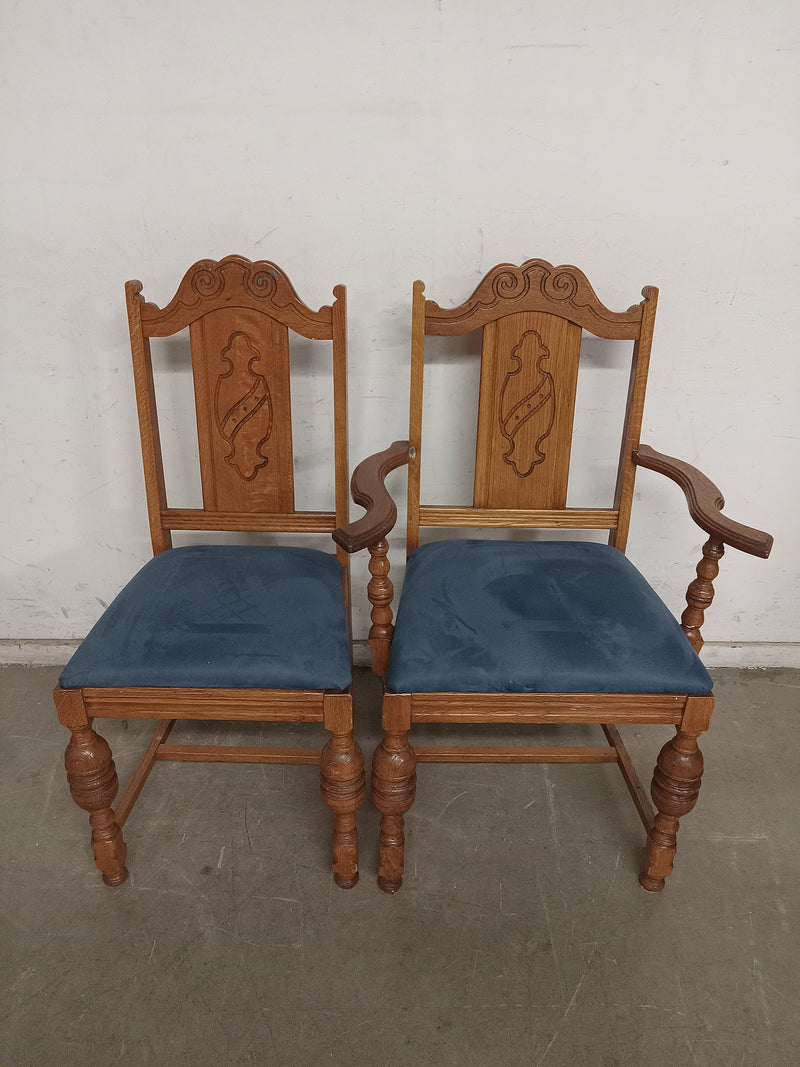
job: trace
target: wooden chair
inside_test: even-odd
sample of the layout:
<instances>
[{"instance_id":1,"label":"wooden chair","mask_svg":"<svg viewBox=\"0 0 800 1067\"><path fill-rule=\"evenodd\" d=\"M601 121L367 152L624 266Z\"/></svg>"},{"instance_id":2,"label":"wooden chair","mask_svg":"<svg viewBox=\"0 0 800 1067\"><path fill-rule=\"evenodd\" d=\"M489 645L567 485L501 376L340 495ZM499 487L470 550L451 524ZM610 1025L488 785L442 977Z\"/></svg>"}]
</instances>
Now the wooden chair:
<instances>
[{"instance_id":1,"label":"wooden chair","mask_svg":"<svg viewBox=\"0 0 800 1067\"><path fill-rule=\"evenodd\" d=\"M206 544L172 548L172 531L239 531L329 534L347 519L346 349L346 288L336 286L333 303L314 312L301 301L285 274L275 264L230 256L220 261L202 260L190 268L165 309L144 301L138 280L125 284L153 556L114 600L65 667L53 696L60 721L72 731L65 760L72 797L89 814L96 863L107 885L120 885L127 877L122 829L155 760L320 764L323 802L334 812L333 871L339 886L352 887L358 879L356 813L364 794L363 759L353 739L349 626L349 558L346 553L278 545ZM295 511L289 364L289 331L309 340L332 342L335 512ZM202 489L202 509L171 508L167 502L149 339L169 337L189 327ZM274 722L322 722L331 735L324 750L168 744L170 732L177 719ZM158 719L151 742L116 808L117 776L108 743L92 729L94 717ZM328 374L331 345L322 347L320 371Z\"/></svg>"},{"instance_id":2,"label":"wooden chair","mask_svg":"<svg viewBox=\"0 0 800 1067\"><path fill-rule=\"evenodd\" d=\"M639 443L657 289L645 287L642 302L623 312L608 311L578 269L530 259L519 267L503 263L489 272L464 304L448 310L425 298L421 281L413 289L410 437L358 466L352 482L354 500L368 509L365 516L333 536L348 551L370 548L371 649L374 672L387 676L383 708L384 737L373 758L373 799L381 814L379 886L392 893L402 885L405 813L414 801L417 762L612 762L618 764L648 835L641 886L657 892L671 872L679 820L696 805L703 765L696 737L708 727L713 706L712 683L697 654L702 645L700 630L725 544L766 558L773 538L722 517L723 498L714 485L693 468ZM473 506L420 506L423 374L427 336L454 337L481 330L482 338ZM582 330L598 337L634 342L614 498L608 507L567 507L567 488ZM637 465L665 474L684 489L692 518L708 535L680 626L625 554ZM410 746L407 734L415 723L577 723L601 725L607 743L602 747L504 747ZM393 627L386 536L396 520L396 509L383 484L386 473L409 463L407 539L408 564L396 621ZM584 540L439 540L418 547L420 527L528 528L608 531L608 545ZM677 735L661 749L652 785L654 808L639 781L617 727L628 723L674 724Z\"/></svg>"}]
</instances>

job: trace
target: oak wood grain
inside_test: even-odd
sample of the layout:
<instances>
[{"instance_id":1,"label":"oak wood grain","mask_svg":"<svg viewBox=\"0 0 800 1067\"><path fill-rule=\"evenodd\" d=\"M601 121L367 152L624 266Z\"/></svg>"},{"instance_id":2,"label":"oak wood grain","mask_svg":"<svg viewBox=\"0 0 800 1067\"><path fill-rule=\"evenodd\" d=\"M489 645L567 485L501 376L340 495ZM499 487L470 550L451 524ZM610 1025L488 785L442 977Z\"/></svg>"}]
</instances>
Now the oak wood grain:
<instances>
[{"instance_id":1,"label":"oak wood grain","mask_svg":"<svg viewBox=\"0 0 800 1067\"><path fill-rule=\"evenodd\" d=\"M348 482L349 464L348 419L347 334L347 316L346 287L337 284L333 289L334 301L331 307L334 428L334 456L335 528L347 527L349 520L349 510L350 498ZM341 581L347 622L350 658L352 662L353 650L350 554L337 544L336 551L341 570Z\"/></svg>"},{"instance_id":2,"label":"oak wood grain","mask_svg":"<svg viewBox=\"0 0 800 1067\"><path fill-rule=\"evenodd\" d=\"M417 722L494 723L653 723L677 724L681 721L687 697L670 694L617 694L457 693L409 693L412 721Z\"/></svg>"},{"instance_id":3,"label":"oak wood grain","mask_svg":"<svg viewBox=\"0 0 800 1067\"><path fill-rule=\"evenodd\" d=\"M439 745L435 746L414 745L417 762L563 763L616 763L618 757L615 747L567 746L451 746Z\"/></svg>"},{"instance_id":4,"label":"oak wood grain","mask_svg":"<svg viewBox=\"0 0 800 1067\"><path fill-rule=\"evenodd\" d=\"M409 406L409 462L407 502L406 551L408 557L419 545L419 520L423 416L422 412L424 376L425 340L427 329L427 304L424 293L426 285L420 280L413 282L412 298L411 354Z\"/></svg>"},{"instance_id":5,"label":"oak wood grain","mask_svg":"<svg viewBox=\"0 0 800 1067\"><path fill-rule=\"evenodd\" d=\"M550 529L611 529L616 527L619 512L609 509L593 509L571 508L539 510L445 506L422 506L419 510L419 526L434 527L515 528Z\"/></svg>"},{"instance_id":6,"label":"oak wood grain","mask_svg":"<svg viewBox=\"0 0 800 1067\"><path fill-rule=\"evenodd\" d=\"M161 513L164 524L172 530L196 530L241 532L332 533L336 528L337 518L334 512L301 512L266 514L209 511L204 509L166 509Z\"/></svg>"},{"instance_id":7,"label":"oak wood grain","mask_svg":"<svg viewBox=\"0 0 800 1067\"><path fill-rule=\"evenodd\" d=\"M268 764L288 764L317 765L321 762L322 750L309 748L289 748L254 746L196 745L170 745L164 744L158 750L155 758L159 761L205 762Z\"/></svg>"},{"instance_id":8,"label":"oak wood grain","mask_svg":"<svg viewBox=\"0 0 800 1067\"><path fill-rule=\"evenodd\" d=\"M205 313L190 325L191 353L196 399L196 412L204 509L215 511L290 513L294 512L294 491L288 327L267 315L247 308L232 306Z\"/></svg>"},{"instance_id":9,"label":"oak wood grain","mask_svg":"<svg viewBox=\"0 0 800 1067\"><path fill-rule=\"evenodd\" d=\"M323 717L324 692L315 690L207 689L158 687L116 688L95 688L85 687L82 692L88 713L93 716L111 718L163 718L232 721L322 722Z\"/></svg>"},{"instance_id":10,"label":"oak wood grain","mask_svg":"<svg viewBox=\"0 0 800 1067\"><path fill-rule=\"evenodd\" d=\"M580 326L548 313L527 311L508 314L485 325L483 332L473 506L483 509L550 509L565 508L581 338Z\"/></svg>"},{"instance_id":11,"label":"oak wood grain","mask_svg":"<svg viewBox=\"0 0 800 1067\"><path fill-rule=\"evenodd\" d=\"M140 294L141 283L137 281L128 281L125 286L137 411L151 539L154 555L172 547L171 533L162 521L162 512L167 508L167 498L151 355L149 339L144 333L141 317L141 312L144 301Z\"/></svg>"},{"instance_id":12,"label":"oak wood grain","mask_svg":"<svg viewBox=\"0 0 800 1067\"><path fill-rule=\"evenodd\" d=\"M658 298L658 289L652 286L645 286L642 290L643 301L639 305L641 313L641 324L633 347L617 477L615 485L614 507L619 513L617 528L609 534L609 544L624 552L626 548L634 493L636 469L633 460L633 453L639 444Z\"/></svg>"}]
</instances>

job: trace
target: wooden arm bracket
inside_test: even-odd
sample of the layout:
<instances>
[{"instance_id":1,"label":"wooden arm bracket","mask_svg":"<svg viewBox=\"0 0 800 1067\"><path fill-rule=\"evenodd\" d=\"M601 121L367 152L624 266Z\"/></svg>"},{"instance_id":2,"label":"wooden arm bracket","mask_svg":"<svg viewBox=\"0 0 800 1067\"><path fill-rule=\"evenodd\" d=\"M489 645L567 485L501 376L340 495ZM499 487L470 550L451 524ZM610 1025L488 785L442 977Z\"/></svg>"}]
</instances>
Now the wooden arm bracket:
<instances>
[{"instance_id":1,"label":"wooden arm bracket","mask_svg":"<svg viewBox=\"0 0 800 1067\"><path fill-rule=\"evenodd\" d=\"M388 449L367 458L354 471L351 482L352 495L355 502L366 509L366 514L360 519L334 531L332 539L349 553L368 548L370 554L369 569L371 576L367 591L372 606L369 639L373 672L384 678L388 669L390 649L394 631L392 610L393 586L389 576L388 544L386 536L394 526L397 516L396 506L384 483L386 476L393 470L409 462L414 451L405 440L394 442Z\"/></svg>"},{"instance_id":2,"label":"wooden arm bracket","mask_svg":"<svg viewBox=\"0 0 800 1067\"><path fill-rule=\"evenodd\" d=\"M690 464L659 453L647 445L641 445L633 453L633 463L666 475L684 490L692 520L710 535L703 548L703 556L696 568L697 577L690 583L686 594L687 606L681 617L682 628L695 651L699 653L704 642L700 632L705 613L714 598L713 581L719 573L718 561L724 553L726 544L745 552L765 559L769 556L773 542L772 536L765 532L737 523L721 514L725 501L717 486Z\"/></svg>"},{"instance_id":3,"label":"wooden arm bracket","mask_svg":"<svg viewBox=\"0 0 800 1067\"><path fill-rule=\"evenodd\" d=\"M736 522L720 514L725 502L718 487L698 470L689 464L658 452L646 445L640 445L632 454L634 465L645 467L665 475L678 484L684 492L692 519L715 540L750 554L765 558L769 556L773 542L772 535Z\"/></svg>"},{"instance_id":4,"label":"wooden arm bracket","mask_svg":"<svg viewBox=\"0 0 800 1067\"><path fill-rule=\"evenodd\" d=\"M334 541L350 554L381 542L394 526L397 516L396 506L384 483L386 476L393 470L409 462L410 452L408 441L396 441L388 449L367 458L356 467L351 480L351 489L353 501L368 510L365 515L344 527L337 528L332 534Z\"/></svg>"}]
</instances>

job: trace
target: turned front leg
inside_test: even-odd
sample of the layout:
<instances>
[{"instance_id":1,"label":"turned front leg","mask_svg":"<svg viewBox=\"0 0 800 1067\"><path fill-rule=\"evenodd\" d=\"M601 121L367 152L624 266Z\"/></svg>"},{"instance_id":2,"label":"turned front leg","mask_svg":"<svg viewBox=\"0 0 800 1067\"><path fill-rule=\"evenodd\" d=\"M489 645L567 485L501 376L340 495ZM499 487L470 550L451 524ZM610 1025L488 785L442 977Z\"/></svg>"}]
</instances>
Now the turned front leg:
<instances>
[{"instance_id":1,"label":"turned front leg","mask_svg":"<svg viewBox=\"0 0 800 1067\"><path fill-rule=\"evenodd\" d=\"M60 722L71 730L71 737L65 752L65 766L71 794L77 805L88 812L92 833L91 839L96 865L101 872L105 883L110 886L121 885L129 875L125 865L126 845L111 805L118 791L118 780L115 766L108 743L92 729L92 720L86 712L81 691L57 688L53 695Z\"/></svg>"},{"instance_id":2,"label":"turned front leg","mask_svg":"<svg viewBox=\"0 0 800 1067\"><path fill-rule=\"evenodd\" d=\"M372 776L372 791L374 804L382 815L381 824L378 886L386 892L394 893L401 887L404 865L404 815L413 804L416 787L416 756L408 741L411 703L410 697L386 694L384 698L383 726L385 731L383 740L374 753Z\"/></svg>"},{"instance_id":3,"label":"turned front leg","mask_svg":"<svg viewBox=\"0 0 800 1067\"><path fill-rule=\"evenodd\" d=\"M333 847L333 871L336 882L341 888L350 888L356 885L358 878L358 845L356 812L363 800L365 792L364 762L360 748L353 739L352 724L352 699L350 695L325 695L324 702L324 724L332 734L321 756L321 787L324 803L334 814Z\"/></svg>"},{"instance_id":4,"label":"turned front leg","mask_svg":"<svg viewBox=\"0 0 800 1067\"><path fill-rule=\"evenodd\" d=\"M88 812L92 833L91 841L97 867L102 873L104 882L110 886L120 885L128 878L128 872L125 865L126 847L111 805L118 791L118 780L114 763L108 743L88 725L75 727L65 753L65 765L71 794L77 805Z\"/></svg>"},{"instance_id":5,"label":"turned front leg","mask_svg":"<svg viewBox=\"0 0 800 1067\"><path fill-rule=\"evenodd\" d=\"M651 787L651 793L657 812L647 840L644 868L639 880L645 890L656 892L662 890L666 879L672 872L680 819L694 808L699 794L703 770L703 758L697 743L697 736L708 728L715 700L710 697L688 697L686 710L675 737L664 745L659 755Z\"/></svg>"}]
</instances>

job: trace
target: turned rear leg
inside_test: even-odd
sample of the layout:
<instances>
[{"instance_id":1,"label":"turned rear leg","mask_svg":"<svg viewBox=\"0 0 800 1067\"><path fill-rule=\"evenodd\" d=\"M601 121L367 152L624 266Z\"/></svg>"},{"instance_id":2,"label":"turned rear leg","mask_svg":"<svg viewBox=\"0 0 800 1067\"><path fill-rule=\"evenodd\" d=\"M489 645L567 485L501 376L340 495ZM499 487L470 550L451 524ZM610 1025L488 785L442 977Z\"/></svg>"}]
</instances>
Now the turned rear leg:
<instances>
[{"instance_id":1,"label":"turned rear leg","mask_svg":"<svg viewBox=\"0 0 800 1067\"><path fill-rule=\"evenodd\" d=\"M326 695L324 707L325 725L331 732L331 737L323 751L321 761L321 789L324 802L334 814L333 845L333 871L336 882L341 888L350 888L356 885L358 878L358 847L356 811L364 799L365 781L363 757L360 749L353 739L352 726L352 699L350 695Z\"/></svg>"},{"instance_id":2,"label":"turned rear leg","mask_svg":"<svg viewBox=\"0 0 800 1067\"><path fill-rule=\"evenodd\" d=\"M681 723L674 738L665 744L659 755L651 787L651 793L657 812L645 847L644 868L639 880L645 890L656 892L662 890L666 879L672 872L680 819L694 808L698 798L703 770L703 758L697 743L697 735L707 729L714 703L713 697L697 698L690 697Z\"/></svg>"},{"instance_id":3,"label":"turned rear leg","mask_svg":"<svg viewBox=\"0 0 800 1067\"><path fill-rule=\"evenodd\" d=\"M407 738L410 722L410 698L387 693L384 698L383 724L385 736L373 755L372 790L374 805L382 813L381 825L378 886L386 892L394 893L401 887L404 864L404 815L414 802L416 783L416 758Z\"/></svg>"}]
</instances>

